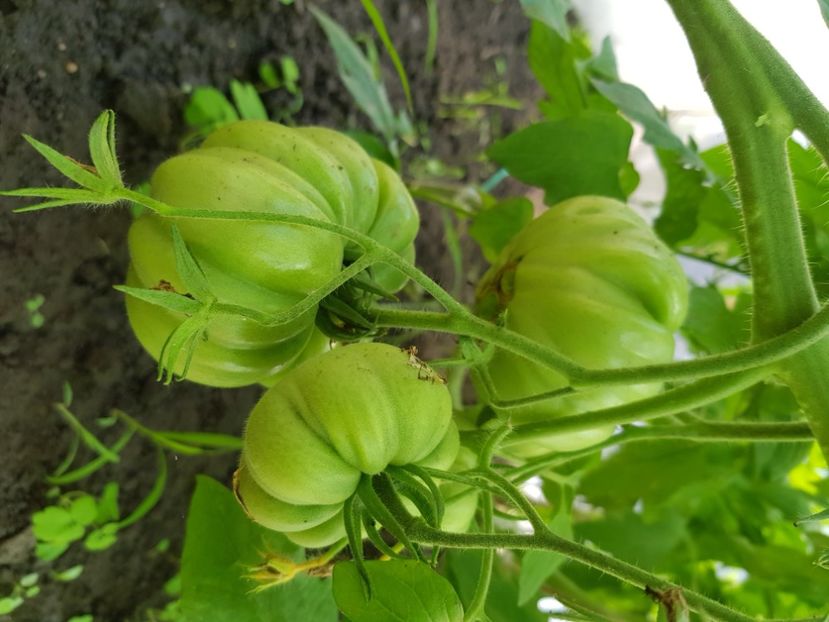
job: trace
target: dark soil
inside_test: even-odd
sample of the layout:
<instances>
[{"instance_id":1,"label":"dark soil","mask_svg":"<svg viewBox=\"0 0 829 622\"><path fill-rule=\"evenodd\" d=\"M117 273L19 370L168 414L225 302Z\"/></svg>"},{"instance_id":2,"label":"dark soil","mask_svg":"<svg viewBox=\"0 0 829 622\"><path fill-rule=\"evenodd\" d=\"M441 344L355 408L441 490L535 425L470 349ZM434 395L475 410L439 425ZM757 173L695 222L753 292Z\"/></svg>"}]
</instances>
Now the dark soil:
<instances>
[{"instance_id":1,"label":"dark soil","mask_svg":"<svg viewBox=\"0 0 829 622\"><path fill-rule=\"evenodd\" d=\"M78 545L50 566L34 559L30 515L47 504L45 476L60 463L73 435L52 410L67 380L76 394L73 410L87 425L117 407L155 428L238 433L260 389L215 390L184 382L167 387L156 382L154 362L140 349L127 324L121 295L111 285L122 282L127 261L125 234L131 218L126 210L95 211L73 208L20 216L9 212L21 202L6 199L0 212L0 472L0 598L10 589L14 580L34 569L42 573L42 592L10 616L19 622L62 622L76 614L91 613L97 621L145 620L147 607L164 605L163 583L175 574L182 541L184 516L196 473L207 473L226 482L235 458L171 458L167 490L161 503L140 523L123 531L115 547L91 554ZM338 126L367 126L338 79L327 41L300 0L290 7L273 0L0 0L0 188L64 183L19 136L28 133L80 160L86 160L86 132L102 108L114 108L118 115L119 154L129 183L140 183L161 160L175 151L185 128L181 120L187 85L226 86L232 78L254 80L259 62L290 53L300 65L305 104L296 122ZM495 78L495 59L504 58L510 94L526 102L536 97L524 54L528 26L516 1L462 0L440 1L440 34L435 73L429 77L423 69L427 32L425 3L419 0L378 1L411 78L417 118L432 127L433 153L444 161L469 168L471 182L487 171L475 162L488 138L481 127L503 134L525 122L528 113L488 109L483 125L439 117L440 99L479 89ZM109 480L120 482L122 508L128 511L147 493L155 477L154 449L135 439L116 463L79 486L95 493ZM419 242L419 264L441 282L449 282L452 272L443 243L441 219L437 209L422 205L424 225ZM352 34L372 31L357 0L316 1ZM84 563L84 574L71 584L49 579L49 568L61 569ZM24 301L42 293L44 326L33 328ZM153 546L166 537L172 542L168 554L153 553ZM386 77L395 102L402 102L393 73ZM103 430L102 436L111 443L118 430Z\"/></svg>"}]
</instances>

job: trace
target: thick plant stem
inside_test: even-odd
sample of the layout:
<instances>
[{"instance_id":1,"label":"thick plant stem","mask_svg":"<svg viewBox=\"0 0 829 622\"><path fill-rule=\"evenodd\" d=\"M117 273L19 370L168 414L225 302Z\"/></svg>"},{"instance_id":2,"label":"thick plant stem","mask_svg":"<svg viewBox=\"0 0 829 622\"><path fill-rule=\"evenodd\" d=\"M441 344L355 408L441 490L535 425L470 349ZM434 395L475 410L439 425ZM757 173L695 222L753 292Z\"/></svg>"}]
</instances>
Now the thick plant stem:
<instances>
[{"instance_id":1,"label":"thick plant stem","mask_svg":"<svg viewBox=\"0 0 829 622\"><path fill-rule=\"evenodd\" d=\"M730 145L740 196L754 289L753 342L760 342L797 326L817 311L818 303L808 268L796 201L786 153L786 143L796 124L793 114L800 116L806 111L806 126L815 132L814 105L789 110L790 96L781 94L787 85L779 83L795 73L781 61L769 72L763 58L769 55L770 44L740 16L727 0L667 0L685 31L695 57L701 78L724 124ZM824 339L781 365L781 375L789 383L806 415L825 456L829 456L829 340Z\"/></svg>"},{"instance_id":2,"label":"thick plant stem","mask_svg":"<svg viewBox=\"0 0 829 622\"><path fill-rule=\"evenodd\" d=\"M601 552L557 536L548 530L530 535L518 534L452 534L433 529L419 519L415 519L407 526L407 533L412 540L422 544L437 545L449 548L487 549L494 547L530 550L546 550L560 553L568 558L642 589L648 587L662 591L669 589L677 589L681 591L691 609L719 622L757 622L757 618L741 613L699 593L685 589L633 565ZM806 619L801 622L823 622L824 617ZM765 622L785 622L769 620Z\"/></svg>"}]
</instances>

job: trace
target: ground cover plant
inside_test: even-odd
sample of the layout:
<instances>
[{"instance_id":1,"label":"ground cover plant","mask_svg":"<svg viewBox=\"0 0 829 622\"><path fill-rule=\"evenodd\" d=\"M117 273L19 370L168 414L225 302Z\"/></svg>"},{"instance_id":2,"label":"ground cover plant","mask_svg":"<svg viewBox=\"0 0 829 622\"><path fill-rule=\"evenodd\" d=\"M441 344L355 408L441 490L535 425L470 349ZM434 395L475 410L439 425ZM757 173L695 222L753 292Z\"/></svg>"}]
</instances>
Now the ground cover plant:
<instances>
[{"instance_id":1,"label":"ground cover plant","mask_svg":"<svg viewBox=\"0 0 829 622\"><path fill-rule=\"evenodd\" d=\"M146 187L125 187L116 149L115 113L104 110L89 131L89 164L79 163L33 137L25 139L75 186L16 189L3 194L44 199L20 212L71 205L131 206L130 262L123 291L132 330L158 366L158 381L182 380L217 387L266 385L241 438L200 430L154 430L118 409L98 424L124 430L109 446L73 415L71 386L56 407L77 438L50 483L65 487L117 461L119 452L136 435L156 448L158 476L150 493L122 518L115 481L97 494L55 489L55 503L32 518L41 560L57 559L76 540L90 551L106 548L151 511L166 488L167 456L241 452L232 482L200 477L190 504L180 571L167 609L145 613L162 620L542 620L551 615L563 620L826 620L829 613L827 506L829 324L825 307L829 114L771 46L724 0L667 0L690 41L702 79L725 126L729 144L702 152L677 137L640 89L619 80L610 44L593 53L583 32L568 22L566 2L522 2L531 24L527 58L545 93L538 122L492 142L485 155L499 170L481 187L461 186L428 157L427 134L414 130L410 108L395 109L368 56L333 19L314 10L336 56L344 85L373 124L374 134L270 122L252 84L231 85L232 103L216 90L192 98L185 150L159 164ZM447 251L464 276L456 227L467 230L491 265L476 281L474 299L440 285L417 267L413 244L419 221L414 199L432 201L447 210ZM628 157L634 122L641 125L666 174L669 188L653 226L624 202L639 182ZM746 277L737 285L688 283L679 255ZM408 101L408 78L376 6L362 1ZM425 362L409 344L414 332L450 335L453 354ZM532 203L522 196L497 196L499 180L507 175L543 190L547 211L535 217ZM259 69L264 85L297 93L290 61ZM1 603L8 613L38 594L38 575L27 574ZM674 334L681 331L695 358L674 362ZM497 89L469 98L512 105ZM556 597L554 614L538 609L542 595ZM96 457L75 467L80 445ZM424 179L421 166L445 177ZM27 305L34 320L42 299ZM792 141L795 128L809 144Z\"/></svg>"}]
</instances>

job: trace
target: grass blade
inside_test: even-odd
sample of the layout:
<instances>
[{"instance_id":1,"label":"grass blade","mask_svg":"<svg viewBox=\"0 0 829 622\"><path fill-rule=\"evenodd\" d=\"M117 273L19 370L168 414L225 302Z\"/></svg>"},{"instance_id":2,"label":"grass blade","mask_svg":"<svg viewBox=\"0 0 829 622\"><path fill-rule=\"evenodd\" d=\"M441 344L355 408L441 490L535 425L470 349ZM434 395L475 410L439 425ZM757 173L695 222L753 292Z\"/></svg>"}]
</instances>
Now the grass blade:
<instances>
[{"instance_id":1,"label":"grass blade","mask_svg":"<svg viewBox=\"0 0 829 622\"><path fill-rule=\"evenodd\" d=\"M394 66L400 80L401 85L403 89L409 112L413 114L413 104L409 82L401 60L395 47L389 35L382 16L374 4L372 0L360 0L385 48Z\"/></svg>"}]
</instances>

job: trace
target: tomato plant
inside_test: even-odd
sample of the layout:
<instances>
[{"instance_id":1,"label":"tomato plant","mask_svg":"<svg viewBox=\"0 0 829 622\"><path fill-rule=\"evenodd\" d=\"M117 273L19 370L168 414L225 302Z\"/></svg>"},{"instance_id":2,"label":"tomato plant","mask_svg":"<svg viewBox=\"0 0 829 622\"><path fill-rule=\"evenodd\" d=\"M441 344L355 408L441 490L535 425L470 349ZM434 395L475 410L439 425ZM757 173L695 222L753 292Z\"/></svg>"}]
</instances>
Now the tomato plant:
<instances>
[{"instance_id":1,"label":"tomato plant","mask_svg":"<svg viewBox=\"0 0 829 622\"><path fill-rule=\"evenodd\" d=\"M523 2L532 23L528 59L547 95L539 107L544 119L493 143L486 154L506 174L543 190L546 211L533 220L533 205L519 197L497 199L489 190L410 184L413 192L460 214L493 266L478 280L474 310L411 263L418 216L398 174L331 129L284 127L264 121L231 123L209 134L201 147L168 160L155 173L148 196L125 187L116 161L113 114L105 111L90 131L91 171L30 137L31 144L79 188L26 188L5 194L50 199L27 210L68 204L133 202L148 210L132 225L127 293L134 331L165 368L208 384L272 383L248 418L232 497L226 487L202 479L193 498L183 561L182 611L193 619L278 620L345 615L354 622L390 619L528 621L544 618L534 604L541 593L555 595L565 620L826 620L829 536L819 526L829 512L826 459L829 454L829 313L814 283L826 279L825 211L829 113L773 48L726 0L668 1L690 42L701 76L726 129L728 144L704 153L678 137L640 89L620 81L609 45L594 56L581 32L569 28L561 2ZM374 78L370 65L337 25L318 16L343 59L353 62L345 81L372 116L395 163L399 127L384 91L363 97ZM639 179L628 159L633 130L630 119L644 126L644 138L656 149L669 186L654 228L625 203ZM454 335L455 354L427 365L408 350L366 340L401 329ZM689 285L677 255L743 275L739 285ZM333 337L365 343L308 346L326 303L342 324ZM375 6L363 1L391 57L398 60ZM685 336L694 357L673 361L676 332ZM411 280L411 300L382 299ZM796 128L812 143L807 148L788 142ZM231 588L217 595L216 576Z\"/></svg>"}]
</instances>

